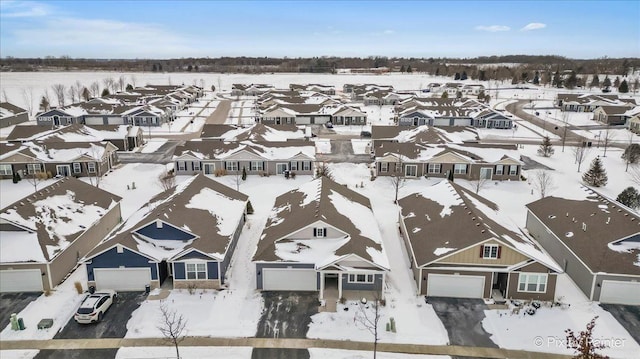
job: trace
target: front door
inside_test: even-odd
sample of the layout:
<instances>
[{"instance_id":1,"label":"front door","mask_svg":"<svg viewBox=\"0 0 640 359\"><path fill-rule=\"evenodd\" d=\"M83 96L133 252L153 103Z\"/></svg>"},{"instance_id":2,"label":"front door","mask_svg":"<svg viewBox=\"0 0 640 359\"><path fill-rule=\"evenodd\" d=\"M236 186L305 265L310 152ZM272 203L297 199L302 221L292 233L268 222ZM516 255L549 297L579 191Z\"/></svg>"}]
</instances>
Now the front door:
<instances>
[{"instance_id":1,"label":"front door","mask_svg":"<svg viewBox=\"0 0 640 359\"><path fill-rule=\"evenodd\" d=\"M286 163L277 163L276 166L276 174L283 174L288 168L288 164Z\"/></svg>"},{"instance_id":2,"label":"front door","mask_svg":"<svg viewBox=\"0 0 640 359\"><path fill-rule=\"evenodd\" d=\"M56 171L57 175L66 177L70 176L71 172L71 167L68 165L57 165L56 167Z\"/></svg>"},{"instance_id":3,"label":"front door","mask_svg":"<svg viewBox=\"0 0 640 359\"><path fill-rule=\"evenodd\" d=\"M215 165L213 164L204 164L204 173L207 174L214 174L215 170Z\"/></svg>"}]
</instances>

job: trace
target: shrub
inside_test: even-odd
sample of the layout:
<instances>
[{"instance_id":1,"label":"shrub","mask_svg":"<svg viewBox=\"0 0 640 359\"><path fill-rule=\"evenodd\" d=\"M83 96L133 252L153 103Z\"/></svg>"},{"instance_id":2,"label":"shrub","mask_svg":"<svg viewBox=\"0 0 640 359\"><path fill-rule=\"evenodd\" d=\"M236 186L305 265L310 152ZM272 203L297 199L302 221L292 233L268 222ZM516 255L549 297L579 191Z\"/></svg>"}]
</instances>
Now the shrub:
<instances>
[{"instance_id":1,"label":"shrub","mask_svg":"<svg viewBox=\"0 0 640 359\"><path fill-rule=\"evenodd\" d=\"M74 281L74 286L78 294L82 294L84 291L83 287L81 282L77 281L75 283Z\"/></svg>"},{"instance_id":2,"label":"shrub","mask_svg":"<svg viewBox=\"0 0 640 359\"><path fill-rule=\"evenodd\" d=\"M218 177L227 175L227 171L224 169L216 169L214 172L215 177Z\"/></svg>"}]
</instances>

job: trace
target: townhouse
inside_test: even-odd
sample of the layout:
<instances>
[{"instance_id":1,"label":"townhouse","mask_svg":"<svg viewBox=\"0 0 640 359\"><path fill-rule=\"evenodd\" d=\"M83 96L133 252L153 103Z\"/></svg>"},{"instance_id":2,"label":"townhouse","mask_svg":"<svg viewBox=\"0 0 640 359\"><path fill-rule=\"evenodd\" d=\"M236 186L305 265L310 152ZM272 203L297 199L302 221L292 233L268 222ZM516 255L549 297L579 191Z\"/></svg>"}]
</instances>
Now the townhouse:
<instances>
[{"instance_id":1,"label":"townhouse","mask_svg":"<svg viewBox=\"0 0 640 359\"><path fill-rule=\"evenodd\" d=\"M0 128L3 128L19 124L25 122L29 121L29 115L28 111L12 104L7 102L0 102Z\"/></svg>"}]
</instances>

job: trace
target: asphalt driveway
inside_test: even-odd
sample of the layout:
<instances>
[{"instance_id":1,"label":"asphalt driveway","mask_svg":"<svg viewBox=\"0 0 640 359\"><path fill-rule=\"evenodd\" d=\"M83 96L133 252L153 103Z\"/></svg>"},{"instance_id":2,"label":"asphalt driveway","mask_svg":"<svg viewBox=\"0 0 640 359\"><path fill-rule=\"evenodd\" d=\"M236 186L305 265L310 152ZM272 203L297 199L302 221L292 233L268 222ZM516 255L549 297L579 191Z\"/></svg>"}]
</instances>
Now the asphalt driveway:
<instances>
[{"instance_id":1,"label":"asphalt driveway","mask_svg":"<svg viewBox=\"0 0 640 359\"><path fill-rule=\"evenodd\" d=\"M36 293L0 293L0 330L4 329L5 326L9 324L10 316L13 313L19 314L26 306L34 300L38 298L43 293L38 292Z\"/></svg>"},{"instance_id":2,"label":"asphalt driveway","mask_svg":"<svg viewBox=\"0 0 640 359\"><path fill-rule=\"evenodd\" d=\"M264 303L263 313L259 322L256 337L261 338L306 338L307 331L313 315L318 313L318 292L275 292L262 292ZM252 359L275 359L279 358L302 359L308 359L310 356L308 350L268 348L255 348L252 352Z\"/></svg>"},{"instance_id":3,"label":"asphalt driveway","mask_svg":"<svg viewBox=\"0 0 640 359\"><path fill-rule=\"evenodd\" d=\"M428 303L432 305L435 311L447 330L451 346L452 345L487 347L497 348L498 346L490 339L490 335L482 328L482 321L485 317L484 310L489 309L482 299L453 298L435 297L428 297Z\"/></svg>"},{"instance_id":4,"label":"asphalt driveway","mask_svg":"<svg viewBox=\"0 0 640 359\"><path fill-rule=\"evenodd\" d=\"M130 318L133 311L139 307L146 298L145 292L120 292L115 302L104 315L103 319L100 323L86 324L77 324L73 318L55 335L54 339L73 339L96 338L123 338L127 331L126 325Z\"/></svg>"},{"instance_id":5,"label":"asphalt driveway","mask_svg":"<svg viewBox=\"0 0 640 359\"><path fill-rule=\"evenodd\" d=\"M640 344L640 306L623 305L611 304L600 304L601 307L613 315L616 320L627 330L635 341Z\"/></svg>"},{"instance_id":6,"label":"asphalt driveway","mask_svg":"<svg viewBox=\"0 0 640 359\"><path fill-rule=\"evenodd\" d=\"M83 359L87 358L96 359L115 359L118 349L88 349L86 350L40 350L38 354L33 359Z\"/></svg>"}]
</instances>

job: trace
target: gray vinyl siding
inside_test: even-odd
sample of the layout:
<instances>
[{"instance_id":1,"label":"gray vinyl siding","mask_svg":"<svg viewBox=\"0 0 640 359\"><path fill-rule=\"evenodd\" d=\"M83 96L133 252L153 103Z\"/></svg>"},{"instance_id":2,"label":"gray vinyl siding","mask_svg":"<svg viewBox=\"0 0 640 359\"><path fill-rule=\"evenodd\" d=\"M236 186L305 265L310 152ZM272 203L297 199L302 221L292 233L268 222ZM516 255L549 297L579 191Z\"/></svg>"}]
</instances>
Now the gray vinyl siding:
<instances>
[{"instance_id":1,"label":"gray vinyl siding","mask_svg":"<svg viewBox=\"0 0 640 359\"><path fill-rule=\"evenodd\" d=\"M158 280L157 263L152 261L148 258L140 255L124 247L122 253L117 253L116 247L115 247L97 256L90 259L90 262L87 262L86 266L88 278L88 281L94 281L94 268L112 268L114 269L122 267L127 268L151 268L151 280Z\"/></svg>"},{"instance_id":2,"label":"gray vinyl siding","mask_svg":"<svg viewBox=\"0 0 640 359\"><path fill-rule=\"evenodd\" d=\"M374 274L375 278L374 277L374 282L370 284L366 283L349 283L348 278L348 274L342 274L342 290L360 290L377 291L381 291L382 287L383 279L383 274Z\"/></svg>"},{"instance_id":3,"label":"gray vinyl siding","mask_svg":"<svg viewBox=\"0 0 640 359\"><path fill-rule=\"evenodd\" d=\"M285 263L277 263L256 263L256 288L262 290L262 270L265 268L307 268L311 269L315 268L314 264L289 263L283 262ZM320 283L320 279L319 273L316 277L316 290L320 289L319 288Z\"/></svg>"},{"instance_id":4,"label":"gray vinyl siding","mask_svg":"<svg viewBox=\"0 0 640 359\"><path fill-rule=\"evenodd\" d=\"M27 122L29 119L27 112L23 112L25 113L20 113L16 115L3 118L0 121L0 128L2 128L18 124L20 123Z\"/></svg>"},{"instance_id":5,"label":"gray vinyl siding","mask_svg":"<svg viewBox=\"0 0 640 359\"><path fill-rule=\"evenodd\" d=\"M297 162L298 169L293 171L298 175L310 175L314 173L314 161L310 159L308 160L295 160L295 161L284 159L286 160L278 160L246 161L239 160L227 161L206 161L208 162L185 160L179 160L175 161L175 166L176 174L181 175L190 175L198 173L204 173L204 164L215 164L215 169L218 170L223 169L227 171L227 174L235 174L236 171L227 170L227 162L238 162L238 173L242 173L243 166L246 170L247 175L261 175L265 174L272 175L277 175L277 163L286 163L288 167L286 168L290 168L292 162ZM263 170L251 170L251 162L263 162ZM309 162L310 166L310 170L302 170L304 162ZM194 163L200 163L200 170L195 170Z\"/></svg>"},{"instance_id":6,"label":"gray vinyl siding","mask_svg":"<svg viewBox=\"0 0 640 359\"><path fill-rule=\"evenodd\" d=\"M181 261L182 262L173 262L174 267L173 278L177 280L186 280L186 263ZM218 262L214 261L207 261L207 277L211 280L215 280L219 279L218 266Z\"/></svg>"},{"instance_id":7,"label":"gray vinyl siding","mask_svg":"<svg viewBox=\"0 0 640 359\"><path fill-rule=\"evenodd\" d=\"M241 233L243 226L245 222L245 216L243 216L240 221L236 229L227 249L226 254L223 260L220 264L220 280L221 284L224 284L226 279L225 278L227 270L234 253L236 247L238 242L238 239Z\"/></svg>"},{"instance_id":8,"label":"gray vinyl siding","mask_svg":"<svg viewBox=\"0 0 640 359\"><path fill-rule=\"evenodd\" d=\"M526 227L529 232L544 248L560 266L571 278L587 297L591 297L591 292L594 276L591 272L569 249L528 210L527 215Z\"/></svg>"}]
</instances>

